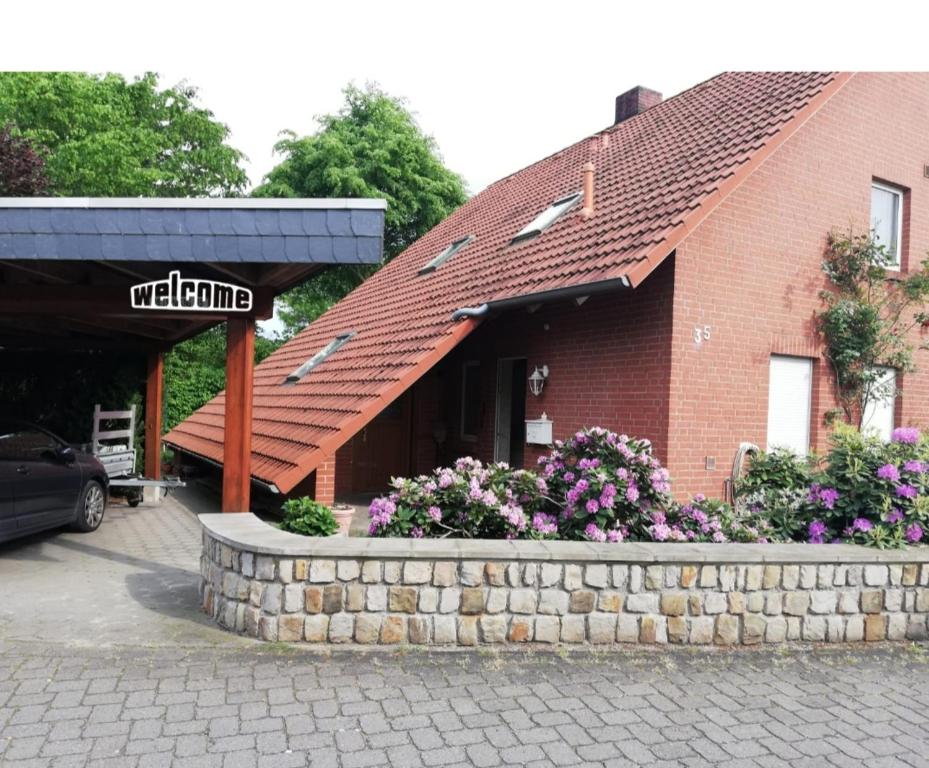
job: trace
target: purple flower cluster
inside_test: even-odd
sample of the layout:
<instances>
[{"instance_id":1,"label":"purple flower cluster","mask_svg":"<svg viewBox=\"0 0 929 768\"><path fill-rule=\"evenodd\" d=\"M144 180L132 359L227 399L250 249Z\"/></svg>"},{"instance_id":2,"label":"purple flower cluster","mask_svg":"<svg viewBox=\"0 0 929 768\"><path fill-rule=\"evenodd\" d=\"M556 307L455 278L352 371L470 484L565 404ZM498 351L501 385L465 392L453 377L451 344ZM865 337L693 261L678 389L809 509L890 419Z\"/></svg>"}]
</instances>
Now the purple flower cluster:
<instances>
[{"instance_id":1,"label":"purple flower cluster","mask_svg":"<svg viewBox=\"0 0 929 768\"><path fill-rule=\"evenodd\" d=\"M901 444L914 445L918 443L920 438L920 432L917 428L911 427L900 427L893 430L891 437L892 442Z\"/></svg>"},{"instance_id":2,"label":"purple flower cluster","mask_svg":"<svg viewBox=\"0 0 929 768\"><path fill-rule=\"evenodd\" d=\"M819 544L825 543L825 539L827 532L827 528L824 522L815 518L809 523L808 530L808 543Z\"/></svg>"},{"instance_id":3,"label":"purple flower cluster","mask_svg":"<svg viewBox=\"0 0 929 768\"><path fill-rule=\"evenodd\" d=\"M831 510L835 507L835 502L839 499L840 495L836 489L829 487L822 487L819 483L815 483L810 486L807 499L813 505L820 504L827 510Z\"/></svg>"}]
</instances>

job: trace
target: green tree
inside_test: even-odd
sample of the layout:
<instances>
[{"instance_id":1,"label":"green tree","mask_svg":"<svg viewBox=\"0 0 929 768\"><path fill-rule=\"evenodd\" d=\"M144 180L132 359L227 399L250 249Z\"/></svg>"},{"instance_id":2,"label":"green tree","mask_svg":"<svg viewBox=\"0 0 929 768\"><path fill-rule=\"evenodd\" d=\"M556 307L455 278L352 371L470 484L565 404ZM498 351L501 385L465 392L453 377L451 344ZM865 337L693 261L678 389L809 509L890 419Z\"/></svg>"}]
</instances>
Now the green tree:
<instances>
[{"instance_id":1,"label":"green tree","mask_svg":"<svg viewBox=\"0 0 929 768\"><path fill-rule=\"evenodd\" d=\"M240 164L243 154L227 144L229 129L198 103L196 89L186 84L160 89L157 75L150 72L130 82L118 74L95 75L72 72L4 72L0 74L0 125L13 121L23 136L46 148L46 171L54 194L69 196L155 196L172 197L234 195L243 192L248 179Z\"/></svg>"},{"instance_id":2,"label":"green tree","mask_svg":"<svg viewBox=\"0 0 929 768\"><path fill-rule=\"evenodd\" d=\"M462 179L444 166L434 140L423 132L403 100L389 95L373 84L362 88L349 85L344 91L345 103L337 113L317 117L321 129L311 136L299 137L289 132L275 147L283 159L252 194L262 197L375 197L387 199L384 248L386 261L392 258L450 214L467 199ZM283 296L280 315L288 336L305 326L368 277L376 267L333 267Z\"/></svg>"},{"instance_id":3,"label":"green tree","mask_svg":"<svg viewBox=\"0 0 929 768\"><path fill-rule=\"evenodd\" d=\"M885 380L880 367L889 367L901 373L915 370L913 335L915 329L929 323L929 260L923 261L918 269L906 274L889 276L886 268L890 261L886 248L877 243L871 233L863 234L833 232L829 234L823 267L831 286L820 294L825 307L816 317L825 343L826 355L835 373L836 396L844 419L860 428L866 404L898 395L897 387Z\"/></svg>"}]
</instances>

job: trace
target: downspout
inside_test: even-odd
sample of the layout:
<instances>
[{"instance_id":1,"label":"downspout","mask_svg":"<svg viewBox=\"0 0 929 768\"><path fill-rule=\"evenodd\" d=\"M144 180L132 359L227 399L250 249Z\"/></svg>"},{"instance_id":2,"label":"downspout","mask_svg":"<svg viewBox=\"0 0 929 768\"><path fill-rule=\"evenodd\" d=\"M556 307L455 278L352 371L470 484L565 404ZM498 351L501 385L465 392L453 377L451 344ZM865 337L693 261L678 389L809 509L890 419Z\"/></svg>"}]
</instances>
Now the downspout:
<instances>
[{"instance_id":1,"label":"downspout","mask_svg":"<svg viewBox=\"0 0 929 768\"><path fill-rule=\"evenodd\" d=\"M489 310L489 305L486 303L476 307L464 307L457 310L452 314L452 320L456 321L467 318L475 318L484 316Z\"/></svg>"}]
</instances>

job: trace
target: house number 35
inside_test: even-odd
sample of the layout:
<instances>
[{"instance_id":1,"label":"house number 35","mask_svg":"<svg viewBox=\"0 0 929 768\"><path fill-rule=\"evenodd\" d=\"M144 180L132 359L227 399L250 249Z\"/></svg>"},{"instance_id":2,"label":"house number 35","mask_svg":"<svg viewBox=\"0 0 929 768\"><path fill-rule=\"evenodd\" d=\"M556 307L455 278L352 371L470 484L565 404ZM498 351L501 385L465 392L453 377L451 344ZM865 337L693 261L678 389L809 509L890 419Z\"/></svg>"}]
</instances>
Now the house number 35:
<instances>
[{"instance_id":1,"label":"house number 35","mask_svg":"<svg viewBox=\"0 0 929 768\"><path fill-rule=\"evenodd\" d=\"M696 325L693 329L693 338L695 343L699 344L703 341L709 341L711 337L711 326L707 325L702 327Z\"/></svg>"}]
</instances>

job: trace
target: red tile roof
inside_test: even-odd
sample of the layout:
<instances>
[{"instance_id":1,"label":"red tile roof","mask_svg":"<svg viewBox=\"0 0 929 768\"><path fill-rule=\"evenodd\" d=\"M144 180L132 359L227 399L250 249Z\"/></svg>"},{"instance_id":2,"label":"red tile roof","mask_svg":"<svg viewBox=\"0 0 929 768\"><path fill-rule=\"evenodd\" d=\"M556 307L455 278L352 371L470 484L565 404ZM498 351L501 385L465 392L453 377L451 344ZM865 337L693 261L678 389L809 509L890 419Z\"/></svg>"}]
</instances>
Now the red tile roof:
<instances>
[{"instance_id":1,"label":"red tile roof","mask_svg":"<svg viewBox=\"0 0 929 768\"><path fill-rule=\"evenodd\" d=\"M725 73L500 180L478 194L257 367L255 375L252 476L287 492L459 343L480 321L451 321L454 310L568 287L623 280L636 287L702 219L848 80L851 75L830 73ZM167 443L221 463L224 397L222 393L165 436ZM589 161L595 165L595 212L588 220L580 215L580 203L540 236L511 245L514 235L555 200L581 189L583 165ZM357 335L293 387L281 386L285 377L346 330ZM453 241L466 235L476 238L432 273L419 276L418 271Z\"/></svg>"}]
</instances>

